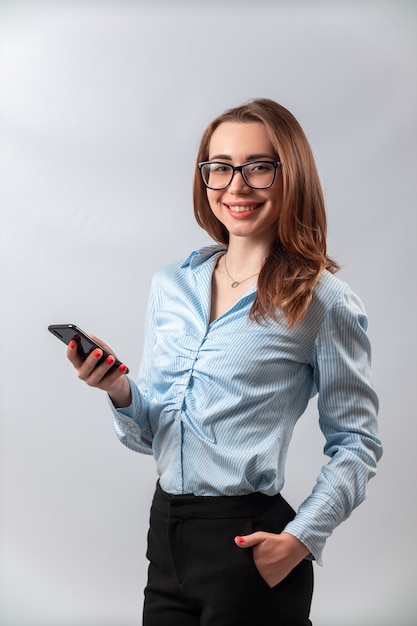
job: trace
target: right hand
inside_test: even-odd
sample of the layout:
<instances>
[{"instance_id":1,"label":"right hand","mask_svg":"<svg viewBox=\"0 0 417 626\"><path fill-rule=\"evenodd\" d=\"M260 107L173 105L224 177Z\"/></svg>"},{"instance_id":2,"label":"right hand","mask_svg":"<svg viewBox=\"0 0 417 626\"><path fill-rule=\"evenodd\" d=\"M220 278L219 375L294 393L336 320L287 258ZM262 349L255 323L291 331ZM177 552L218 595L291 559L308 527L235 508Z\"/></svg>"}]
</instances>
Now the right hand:
<instances>
[{"instance_id":1,"label":"right hand","mask_svg":"<svg viewBox=\"0 0 417 626\"><path fill-rule=\"evenodd\" d=\"M90 386L100 389L108 393L113 402L116 407L127 407L131 402L131 392L128 380L124 373L127 369L124 364L110 374L106 375L114 363L116 357L112 349L100 339L93 335L89 335L110 355L103 363L98 364L103 354L102 350L96 349L83 361L77 351L77 346L75 341L71 341L67 348L66 356L77 371L78 377Z\"/></svg>"}]
</instances>

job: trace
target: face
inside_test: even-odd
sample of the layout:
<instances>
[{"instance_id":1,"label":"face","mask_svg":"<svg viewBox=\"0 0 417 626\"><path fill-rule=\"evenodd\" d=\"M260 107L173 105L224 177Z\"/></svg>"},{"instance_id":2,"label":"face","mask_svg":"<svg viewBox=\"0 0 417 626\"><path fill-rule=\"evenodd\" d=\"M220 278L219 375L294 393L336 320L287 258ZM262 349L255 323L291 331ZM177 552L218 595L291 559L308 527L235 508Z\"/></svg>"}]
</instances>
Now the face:
<instances>
[{"instance_id":1,"label":"face","mask_svg":"<svg viewBox=\"0 0 417 626\"><path fill-rule=\"evenodd\" d=\"M227 228L231 242L233 237L244 237L268 245L273 241L276 231L276 223L280 214L282 195L282 180L279 168L273 186L267 189L253 189L245 183L240 172L235 172L232 182L226 189L220 190L207 189L207 197L212 211L219 221ZM276 155L263 124L257 123L223 122L214 132L211 138L209 149L209 161L219 161L235 165L242 165L248 162L257 160L276 161Z\"/></svg>"}]
</instances>

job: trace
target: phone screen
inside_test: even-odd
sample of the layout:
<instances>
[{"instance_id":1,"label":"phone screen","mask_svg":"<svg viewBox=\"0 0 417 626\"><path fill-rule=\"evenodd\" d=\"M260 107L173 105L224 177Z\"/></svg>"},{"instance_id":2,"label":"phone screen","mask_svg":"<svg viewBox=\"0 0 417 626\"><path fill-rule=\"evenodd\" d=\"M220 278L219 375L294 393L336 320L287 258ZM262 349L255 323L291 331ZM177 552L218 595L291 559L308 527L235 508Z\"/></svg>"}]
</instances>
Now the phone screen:
<instances>
[{"instance_id":1,"label":"phone screen","mask_svg":"<svg viewBox=\"0 0 417 626\"><path fill-rule=\"evenodd\" d=\"M92 339L83 331L74 324L63 324L61 325L52 325L48 326L48 330L67 345L69 344L71 340L75 341L77 345L77 349L78 353L83 360L96 348L103 350L103 355L100 360L99 363L103 362L108 355L99 344ZM121 363L118 359L109 371L110 372L117 368ZM128 368L125 373L128 373Z\"/></svg>"},{"instance_id":2,"label":"phone screen","mask_svg":"<svg viewBox=\"0 0 417 626\"><path fill-rule=\"evenodd\" d=\"M90 338L82 331L72 324L68 324L66 325L50 325L48 328L51 332L67 345L73 340L75 341L78 347L78 353L84 360L98 345L95 341Z\"/></svg>"}]
</instances>

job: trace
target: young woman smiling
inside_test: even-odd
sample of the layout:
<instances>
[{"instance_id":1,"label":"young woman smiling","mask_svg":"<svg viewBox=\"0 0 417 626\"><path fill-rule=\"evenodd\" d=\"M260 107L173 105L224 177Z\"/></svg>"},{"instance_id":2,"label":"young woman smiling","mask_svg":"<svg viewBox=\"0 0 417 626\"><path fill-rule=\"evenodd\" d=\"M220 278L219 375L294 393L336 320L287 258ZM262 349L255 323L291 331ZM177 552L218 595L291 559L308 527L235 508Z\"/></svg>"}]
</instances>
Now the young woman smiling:
<instances>
[{"instance_id":1,"label":"young woman smiling","mask_svg":"<svg viewBox=\"0 0 417 626\"><path fill-rule=\"evenodd\" d=\"M225 112L212 122L203 135L197 159L194 184L194 210L197 221L217 243L191 253L187 259L159 270L153 280L146 323L144 351L138 381L133 383L122 370L106 375L113 361L98 364L100 350L82 362L73 344L66 352L82 380L109 393L118 437L128 448L154 456L159 479L152 505L147 555L150 563L144 606L143 626L295 626L308 625L313 586L312 559L321 564L325 540L365 497L367 481L374 475L381 450L376 421L378 401L371 382L369 341L366 334L367 320L361 301L346 284L334 277L338 265L326 255L326 217L320 184L310 147L299 124L288 110L271 100L259 99ZM326 439L325 452L330 458L296 513L280 494L284 483L285 461L293 429L312 396L318 392L319 425Z\"/></svg>"}]
</instances>

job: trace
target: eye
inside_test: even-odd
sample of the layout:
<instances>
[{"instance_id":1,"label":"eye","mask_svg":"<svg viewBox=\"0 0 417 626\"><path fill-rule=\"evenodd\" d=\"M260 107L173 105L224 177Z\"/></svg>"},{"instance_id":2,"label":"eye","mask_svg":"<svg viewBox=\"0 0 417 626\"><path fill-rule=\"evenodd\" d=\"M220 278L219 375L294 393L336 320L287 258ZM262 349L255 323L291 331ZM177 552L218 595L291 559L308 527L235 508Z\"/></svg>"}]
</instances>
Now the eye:
<instances>
[{"instance_id":1,"label":"eye","mask_svg":"<svg viewBox=\"0 0 417 626\"><path fill-rule=\"evenodd\" d=\"M210 171L213 173L219 174L226 173L230 172L230 166L226 164L220 163L214 163L210 164Z\"/></svg>"},{"instance_id":2,"label":"eye","mask_svg":"<svg viewBox=\"0 0 417 626\"><path fill-rule=\"evenodd\" d=\"M250 163L248 168L251 173L265 173L269 172L274 169L272 163L264 162L255 162L251 164Z\"/></svg>"}]
</instances>

